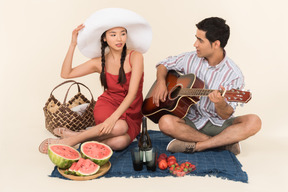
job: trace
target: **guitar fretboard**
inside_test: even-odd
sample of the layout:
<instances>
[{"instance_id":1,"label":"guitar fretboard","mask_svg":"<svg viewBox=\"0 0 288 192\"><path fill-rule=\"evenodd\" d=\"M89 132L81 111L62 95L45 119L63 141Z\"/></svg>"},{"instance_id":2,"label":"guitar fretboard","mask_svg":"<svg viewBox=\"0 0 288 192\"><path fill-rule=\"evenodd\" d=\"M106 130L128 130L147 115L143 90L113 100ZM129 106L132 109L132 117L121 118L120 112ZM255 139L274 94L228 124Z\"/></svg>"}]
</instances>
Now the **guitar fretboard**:
<instances>
[{"instance_id":1,"label":"guitar fretboard","mask_svg":"<svg viewBox=\"0 0 288 192\"><path fill-rule=\"evenodd\" d=\"M201 89L197 88L193 89L185 88L181 88L181 89L178 95L184 96L182 95L193 96L207 96L212 92L215 90L207 89ZM224 92L221 90L218 91L222 94Z\"/></svg>"}]
</instances>

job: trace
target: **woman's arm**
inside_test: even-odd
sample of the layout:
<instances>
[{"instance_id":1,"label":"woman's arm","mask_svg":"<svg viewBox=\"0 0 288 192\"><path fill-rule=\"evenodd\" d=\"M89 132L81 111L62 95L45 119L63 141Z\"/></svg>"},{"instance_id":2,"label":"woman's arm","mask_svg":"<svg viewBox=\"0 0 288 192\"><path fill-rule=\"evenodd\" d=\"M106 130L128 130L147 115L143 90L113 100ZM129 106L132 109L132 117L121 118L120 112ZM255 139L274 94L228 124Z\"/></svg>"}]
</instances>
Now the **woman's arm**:
<instances>
[{"instance_id":1,"label":"woman's arm","mask_svg":"<svg viewBox=\"0 0 288 192\"><path fill-rule=\"evenodd\" d=\"M144 68L143 60L143 56L142 54L137 52L133 52L131 56L131 62L132 66L131 77L128 92L126 96L122 102L113 114L108 118L104 121L99 131L106 134L110 133L116 122L120 117L129 107L135 99L139 88L139 84L141 80L143 74Z\"/></svg>"},{"instance_id":2,"label":"woman's arm","mask_svg":"<svg viewBox=\"0 0 288 192\"><path fill-rule=\"evenodd\" d=\"M91 73L95 72L99 72L100 62L100 58L91 59L88 61L74 68L72 68L72 64L74 52L77 45L77 41L78 33L80 30L84 28L84 25L82 24L77 27L77 28L73 30L72 35L72 39L69 48L62 65L61 76L62 78L66 79L84 76Z\"/></svg>"}]
</instances>

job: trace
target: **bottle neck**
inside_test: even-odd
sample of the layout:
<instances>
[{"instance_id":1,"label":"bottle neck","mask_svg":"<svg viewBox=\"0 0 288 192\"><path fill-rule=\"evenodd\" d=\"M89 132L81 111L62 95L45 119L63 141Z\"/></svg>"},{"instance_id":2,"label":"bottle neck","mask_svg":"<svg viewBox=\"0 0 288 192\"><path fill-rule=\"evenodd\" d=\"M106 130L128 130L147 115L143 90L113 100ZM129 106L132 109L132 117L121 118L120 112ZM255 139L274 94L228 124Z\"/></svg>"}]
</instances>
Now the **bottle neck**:
<instances>
[{"instance_id":1,"label":"bottle neck","mask_svg":"<svg viewBox=\"0 0 288 192\"><path fill-rule=\"evenodd\" d=\"M147 133L147 121L146 117L143 117L142 120L142 133Z\"/></svg>"},{"instance_id":2,"label":"bottle neck","mask_svg":"<svg viewBox=\"0 0 288 192\"><path fill-rule=\"evenodd\" d=\"M144 151L150 150L152 147L151 139L150 139L147 129L147 121L146 117L143 117L142 120L142 132L140 137L138 143L139 148Z\"/></svg>"}]
</instances>

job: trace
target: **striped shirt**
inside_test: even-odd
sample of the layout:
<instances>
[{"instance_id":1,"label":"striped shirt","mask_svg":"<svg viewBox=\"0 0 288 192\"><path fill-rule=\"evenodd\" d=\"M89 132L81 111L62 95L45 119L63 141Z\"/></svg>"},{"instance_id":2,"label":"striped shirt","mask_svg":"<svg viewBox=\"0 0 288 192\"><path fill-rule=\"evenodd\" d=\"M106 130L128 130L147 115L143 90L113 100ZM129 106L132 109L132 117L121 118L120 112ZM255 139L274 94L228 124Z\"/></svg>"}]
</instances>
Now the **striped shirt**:
<instances>
[{"instance_id":1,"label":"striped shirt","mask_svg":"<svg viewBox=\"0 0 288 192\"><path fill-rule=\"evenodd\" d=\"M184 74L194 73L197 77L203 81L205 85L205 89L213 89L220 90L221 85L227 90L233 89L233 88L242 90L244 87L244 78L241 71L235 63L229 58L225 55L224 59L216 66L210 66L205 58L198 58L196 51L181 54L177 56L169 57L162 61L155 66L162 64L169 70L176 70ZM214 103L210 101L208 97L201 97L198 103L192 106L188 112L187 116L195 125L199 130L209 121L215 125L220 126L226 121L220 117L216 112L215 108ZM233 102L227 102L235 111L237 103ZM230 118L233 116L232 114Z\"/></svg>"}]
</instances>

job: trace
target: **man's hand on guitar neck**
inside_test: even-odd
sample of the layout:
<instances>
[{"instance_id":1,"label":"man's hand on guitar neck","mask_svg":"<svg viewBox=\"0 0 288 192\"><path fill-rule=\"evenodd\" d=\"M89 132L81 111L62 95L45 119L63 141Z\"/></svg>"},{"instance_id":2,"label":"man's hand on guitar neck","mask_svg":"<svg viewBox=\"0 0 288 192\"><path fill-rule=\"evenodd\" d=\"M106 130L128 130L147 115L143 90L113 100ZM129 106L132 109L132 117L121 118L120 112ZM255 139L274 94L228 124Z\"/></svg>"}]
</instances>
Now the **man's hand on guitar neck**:
<instances>
[{"instance_id":1,"label":"man's hand on guitar neck","mask_svg":"<svg viewBox=\"0 0 288 192\"><path fill-rule=\"evenodd\" d=\"M227 105L225 104L226 102L224 96L221 95L220 91L216 90L215 90L208 95L208 96L212 103L213 102L215 104L223 105L223 104ZM221 88L224 93L225 89L221 84Z\"/></svg>"},{"instance_id":2,"label":"man's hand on guitar neck","mask_svg":"<svg viewBox=\"0 0 288 192\"><path fill-rule=\"evenodd\" d=\"M208 95L208 96L211 101L212 102L214 103L217 114L223 119L227 119L233 114L234 110L226 101L224 95L222 96L220 92L221 91L216 90L212 92ZM225 91L225 89L222 85L221 88L222 89L224 93Z\"/></svg>"}]
</instances>

